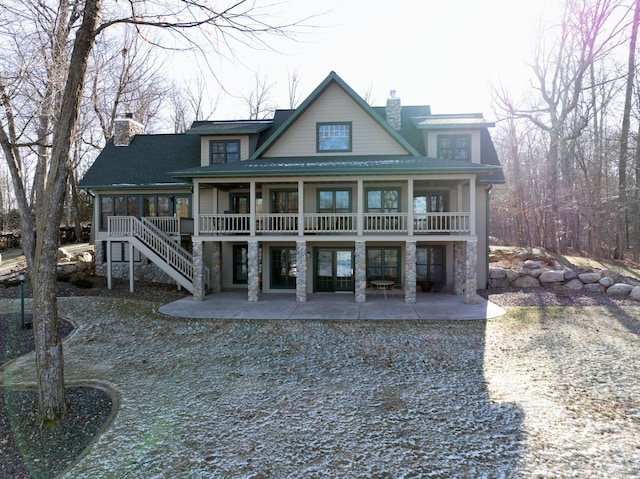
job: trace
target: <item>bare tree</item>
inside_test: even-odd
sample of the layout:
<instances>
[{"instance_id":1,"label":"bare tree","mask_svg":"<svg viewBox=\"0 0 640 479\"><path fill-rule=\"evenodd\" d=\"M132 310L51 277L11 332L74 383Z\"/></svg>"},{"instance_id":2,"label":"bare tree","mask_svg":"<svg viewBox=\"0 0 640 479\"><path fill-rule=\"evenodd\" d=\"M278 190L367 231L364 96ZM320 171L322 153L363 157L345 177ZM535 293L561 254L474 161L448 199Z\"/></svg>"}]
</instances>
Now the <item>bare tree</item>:
<instances>
[{"instance_id":1,"label":"bare tree","mask_svg":"<svg viewBox=\"0 0 640 479\"><path fill-rule=\"evenodd\" d=\"M268 82L268 77L262 77L258 71L254 78L255 81L254 88L248 95L244 97L244 100L249 112L249 119L258 120L267 118L276 109L271 103L271 97L274 84Z\"/></svg>"},{"instance_id":2,"label":"bare tree","mask_svg":"<svg viewBox=\"0 0 640 479\"><path fill-rule=\"evenodd\" d=\"M53 62L48 75L43 75L45 87L52 86L51 102L32 108L51 120L42 131L51 131L46 140L40 135L36 135L37 141L47 147L44 181L39 184L35 226L31 220L31 206L26 199L24 172L20 152L26 145L16 141L20 139L13 102L28 96L19 94L19 87L24 87L30 79L27 75L15 81L16 91L10 91L3 65L0 87L4 108L0 131L0 142L11 172L22 220L23 234L34 293L34 319L39 395L39 415L42 423L56 422L66 411L62 346L58 332L56 285L56 261L63 202L67 188L73 140L78 128L79 113L91 54L98 36L114 25L129 26L152 45L197 48L204 52L206 47L218 53L233 52L236 46L265 47L269 35L287 35L298 22L278 25L269 21L268 10L252 1L239 0L226 4L215 3L216 7L200 2L177 3L161 1L149 2L138 0L122 3L110 1L106 8L101 0L61 1L55 9L43 3L8 0L0 6L0 16L6 21L2 33L16 49L20 49L20 42L11 41L27 19L39 27L28 33L34 45ZM154 38L149 30L157 28L162 33ZM35 238L29 234L35 230Z\"/></svg>"},{"instance_id":3,"label":"bare tree","mask_svg":"<svg viewBox=\"0 0 640 479\"><path fill-rule=\"evenodd\" d=\"M300 81L299 73L297 69L292 70L294 71L288 73L288 89L289 105L289 109L294 109L298 106L299 102L299 96L300 94L298 90Z\"/></svg>"}]
</instances>

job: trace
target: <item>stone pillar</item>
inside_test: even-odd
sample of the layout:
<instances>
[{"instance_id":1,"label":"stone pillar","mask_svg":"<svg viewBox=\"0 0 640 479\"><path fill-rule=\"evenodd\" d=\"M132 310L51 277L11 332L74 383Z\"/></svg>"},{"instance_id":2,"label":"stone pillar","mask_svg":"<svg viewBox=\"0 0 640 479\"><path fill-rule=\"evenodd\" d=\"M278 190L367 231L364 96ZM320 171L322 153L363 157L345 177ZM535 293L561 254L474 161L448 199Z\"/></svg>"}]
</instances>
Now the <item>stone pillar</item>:
<instances>
[{"instance_id":1,"label":"stone pillar","mask_svg":"<svg viewBox=\"0 0 640 479\"><path fill-rule=\"evenodd\" d=\"M221 243L219 242L212 243L211 261L210 282L210 286L212 293L220 293L222 289L221 284L221 276L222 272L221 265Z\"/></svg>"},{"instance_id":2,"label":"stone pillar","mask_svg":"<svg viewBox=\"0 0 640 479\"><path fill-rule=\"evenodd\" d=\"M193 282L193 299L199 301L204 300L204 280L203 245L203 241L193 241Z\"/></svg>"},{"instance_id":3,"label":"stone pillar","mask_svg":"<svg viewBox=\"0 0 640 479\"><path fill-rule=\"evenodd\" d=\"M105 262L104 253L103 241L101 240L96 240L94 246L94 262L96 265L100 265Z\"/></svg>"},{"instance_id":4,"label":"stone pillar","mask_svg":"<svg viewBox=\"0 0 640 479\"><path fill-rule=\"evenodd\" d=\"M478 302L477 289L477 240L469 240L466 244L466 267L465 290L465 304L475 304Z\"/></svg>"},{"instance_id":5,"label":"stone pillar","mask_svg":"<svg viewBox=\"0 0 640 479\"><path fill-rule=\"evenodd\" d=\"M355 241L355 303L362 303L366 302L366 287L367 283L366 266L366 241Z\"/></svg>"},{"instance_id":6,"label":"stone pillar","mask_svg":"<svg viewBox=\"0 0 640 479\"><path fill-rule=\"evenodd\" d=\"M248 241L248 301L251 302L256 302L260 300L260 285L261 283L260 272L259 241Z\"/></svg>"},{"instance_id":7,"label":"stone pillar","mask_svg":"<svg viewBox=\"0 0 640 479\"><path fill-rule=\"evenodd\" d=\"M405 299L405 303L410 304L416 304L416 241L407 241L405 251L405 268L404 279Z\"/></svg>"},{"instance_id":8,"label":"stone pillar","mask_svg":"<svg viewBox=\"0 0 640 479\"><path fill-rule=\"evenodd\" d=\"M296 302L307 302L307 272L308 268L307 259L307 246L306 241L296 241Z\"/></svg>"},{"instance_id":9,"label":"stone pillar","mask_svg":"<svg viewBox=\"0 0 640 479\"><path fill-rule=\"evenodd\" d=\"M466 270L466 261L465 242L453 242L454 278L454 294L459 295L464 294Z\"/></svg>"}]
</instances>

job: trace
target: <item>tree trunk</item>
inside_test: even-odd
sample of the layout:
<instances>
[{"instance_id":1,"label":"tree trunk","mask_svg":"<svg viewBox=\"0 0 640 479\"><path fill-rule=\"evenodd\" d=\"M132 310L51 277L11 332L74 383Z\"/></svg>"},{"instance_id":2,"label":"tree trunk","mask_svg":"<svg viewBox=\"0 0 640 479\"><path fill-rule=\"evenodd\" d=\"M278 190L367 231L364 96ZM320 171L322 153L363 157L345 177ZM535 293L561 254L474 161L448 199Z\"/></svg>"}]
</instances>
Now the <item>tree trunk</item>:
<instances>
[{"instance_id":1,"label":"tree trunk","mask_svg":"<svg viewBox=\"0 0 640 479\"><path fill-rule=\"evenodd\" d=\"M58 333L56 282L57 251L59 242L59 229L62 216L62 206L66 192L72 139L78 120L78 111L85 79L89 55L95 38L95 33L98 23L102 0L85 0L82 23L77 32L73 48L59 116L54 126L51 165L45 186L44 199L37 213L36 258L35 267L32 271L34 294L34 321L39 393L39 420L44 424L57 422L65 413L67 408L65 399L62 344Z\"/></svg>"}]
</instances>

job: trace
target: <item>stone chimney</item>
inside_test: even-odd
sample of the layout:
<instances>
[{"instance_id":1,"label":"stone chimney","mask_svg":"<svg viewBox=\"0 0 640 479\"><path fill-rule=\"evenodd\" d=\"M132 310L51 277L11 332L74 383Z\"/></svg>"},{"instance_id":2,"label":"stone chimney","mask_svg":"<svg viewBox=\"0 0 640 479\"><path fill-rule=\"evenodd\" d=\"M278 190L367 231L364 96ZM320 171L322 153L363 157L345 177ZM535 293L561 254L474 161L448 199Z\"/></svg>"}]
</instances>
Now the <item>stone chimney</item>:
<instances>
[{"instance_id":1,"label":"stone chimney","mask_svg":"<svg viewBox=\"0 0 640 479\"><path fill-rule=\"evenodd\" d=\"M397 131L401 130L401 101L399 97L396 97L396 90L392 89L390 92L390 96L387 101L386 108L386 119L388 123L391 127Z\"/></svg>"},{"instance_id":2,"label":"stone chimney","mask_svg":"<svg viewBox=\"0 0 640 479\"><path fill-rule=\"evenodd\" d=\"M135 135L142 134L144 133L144 126L140 123L134 120L132 113L126 113L123 118L115 118L113 139L115 146L128 146Z\"/></svg>"}]
</instances>

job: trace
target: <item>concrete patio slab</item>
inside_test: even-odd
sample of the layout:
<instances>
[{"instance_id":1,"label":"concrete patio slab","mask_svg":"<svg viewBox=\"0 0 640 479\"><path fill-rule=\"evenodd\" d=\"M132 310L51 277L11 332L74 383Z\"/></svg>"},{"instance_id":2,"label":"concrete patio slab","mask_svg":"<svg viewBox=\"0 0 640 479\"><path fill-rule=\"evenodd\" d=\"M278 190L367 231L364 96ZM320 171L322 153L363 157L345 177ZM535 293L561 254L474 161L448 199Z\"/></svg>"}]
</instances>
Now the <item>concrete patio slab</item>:
<instances>
[{"instance_id":1,"label":"concrete patio slab","mask_svg":"<svg viewBox=\"0 0 640 479\"><path fill-rule=\"evenodd\" d=\"M188 318L237 319L302 319L307 320L330 319L431 320L481 320L499 317L505 314L504 309L480 297L477 304L465 304L463 296L438 293L419 294L415 304L405 304L403 298L395 297L386 299L382 297L368 298L367 303L356 303L352 294L338 294L323 293L309 294L307 302L295 302L295 294L263 294L259 302L249 302L245 291L232 291L209 295L201 302L188 297L162 306L159 311L168 316Z\"/></svg>"}]
</instances>

